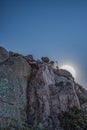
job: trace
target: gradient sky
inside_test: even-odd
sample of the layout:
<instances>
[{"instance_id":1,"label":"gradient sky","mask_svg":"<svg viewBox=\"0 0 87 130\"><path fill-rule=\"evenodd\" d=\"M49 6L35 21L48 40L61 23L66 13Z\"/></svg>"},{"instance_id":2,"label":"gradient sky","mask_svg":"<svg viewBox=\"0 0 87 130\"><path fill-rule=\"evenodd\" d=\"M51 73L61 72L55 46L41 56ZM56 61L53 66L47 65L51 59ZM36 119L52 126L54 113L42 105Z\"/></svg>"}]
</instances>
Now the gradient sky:
<instances>
[{"instance_id":1,"label":"gradient sky","mask_svg":"<svg viewBox=\"0 0 87 130\"><path fill-rule=\"evenodd\" d=\"M8 50L15 51L21 53L25 55L29 54L33 54L34 58L39 58L43 56L47 56L54 60L57 60L59 63L59 65L65 64L69 64L75 68L76 70L77 77L77 81L83 85L85 87L87 87L87 34L87 0L0 0L0 45L4 47Z\"/></svg>"}]
</instances>

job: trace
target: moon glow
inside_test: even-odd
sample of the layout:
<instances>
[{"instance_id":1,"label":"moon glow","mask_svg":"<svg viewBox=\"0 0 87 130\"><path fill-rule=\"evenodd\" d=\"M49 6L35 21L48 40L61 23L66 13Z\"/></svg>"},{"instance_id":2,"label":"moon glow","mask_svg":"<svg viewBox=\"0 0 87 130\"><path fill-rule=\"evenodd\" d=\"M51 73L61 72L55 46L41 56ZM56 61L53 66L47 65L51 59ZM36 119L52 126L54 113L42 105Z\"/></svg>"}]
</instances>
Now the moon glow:
<instances>
[{"instance_id":1,"label":"moon glow","mask_svg":"<svg viewBox=\"0 0 87 130\"><path fill-rule=\"evenodd\" d=\"M76 71L75 70L72 66L68 65L65 65L61 66L61 68L62 69L66 70L70 72L75 79L76 75Z\"/></svg>"}]
</instances>

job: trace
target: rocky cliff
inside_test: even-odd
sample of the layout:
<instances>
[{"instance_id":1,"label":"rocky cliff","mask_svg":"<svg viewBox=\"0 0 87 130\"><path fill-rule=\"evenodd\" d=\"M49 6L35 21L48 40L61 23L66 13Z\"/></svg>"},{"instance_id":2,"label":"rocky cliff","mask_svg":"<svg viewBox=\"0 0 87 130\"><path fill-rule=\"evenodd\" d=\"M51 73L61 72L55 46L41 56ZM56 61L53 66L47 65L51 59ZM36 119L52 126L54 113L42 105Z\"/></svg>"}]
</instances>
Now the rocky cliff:
<instances>
[{"instance_id":1,"label":"rocky cliff","mask_svg":"<svg viewBox=\"0 0 87 130\"><path fill-rule=\"evenodd\" d=\"M47 57L42 57L42 59L40 60L35 60L32 55L23 56L23 55L16 53L12 52L8 52L7 50L2 47L0 47L0 129L3 130L3 129L8 130L39 130L65 130L60 124L60 119L59 121L58 115L59 113L67 111L71 108L75 107L79 109L83 109L87 115L87 91L81 86L76 83L75 83L74 79L70 73L68 71L59 69L57 66L56 70L53 66L54 62L49 60ZM80 129L83 130L87 130L85 129Z\"/></svg>"}]
</instances>

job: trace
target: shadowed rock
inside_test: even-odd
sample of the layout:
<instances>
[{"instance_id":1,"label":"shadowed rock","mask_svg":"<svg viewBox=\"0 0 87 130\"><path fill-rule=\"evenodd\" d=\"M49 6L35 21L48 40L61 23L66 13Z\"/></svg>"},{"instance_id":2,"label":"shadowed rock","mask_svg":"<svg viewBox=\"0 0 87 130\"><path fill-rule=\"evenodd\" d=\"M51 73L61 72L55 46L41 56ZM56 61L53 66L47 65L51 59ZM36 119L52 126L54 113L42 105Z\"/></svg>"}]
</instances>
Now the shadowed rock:
<instances>
[{"instance_id":1,"label":"shadowed rock","mask_svg":"<svg viewBox=\"0 0 87 130\"><path fill-rule=\"evenodd\" d=\"M65 111L69 109L70 107L77 106L75 107L80 108L80 105L79 100L76 94L74 87L75 86L74 82L62 76L59 76L53 72L53 71L49 66L44 63L43 62L42 66L41 66L33 79L31 79L31 80L28 87L28 97L29 101L28 108L28 119L29 123L35 124L35 122L39 121L45 127L49 130L61 130L57 127L59 127L59 121L57 117L58 113L62 112L60 111ZM63 82L62 83L62 84L59 83Z\"/></svg>"},{"instance_id":2,"label":"shadowed rock","mask_svg":"<svg viewBox=\"0 0 87 130\"><path fill-rule=\"evenodd\" d=\"M5 61L9 58L9 54L7 50L5 48L1 47L0 48L0 63L4 62Z\"/></svg>"}]
</instances>

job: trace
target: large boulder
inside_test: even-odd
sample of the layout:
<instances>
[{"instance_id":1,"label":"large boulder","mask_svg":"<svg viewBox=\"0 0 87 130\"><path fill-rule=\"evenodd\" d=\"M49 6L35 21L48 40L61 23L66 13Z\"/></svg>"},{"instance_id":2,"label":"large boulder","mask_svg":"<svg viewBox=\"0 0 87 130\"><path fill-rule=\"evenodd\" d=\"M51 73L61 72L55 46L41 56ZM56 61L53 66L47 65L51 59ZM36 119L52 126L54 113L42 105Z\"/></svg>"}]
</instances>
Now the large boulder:
<instances>
[{"instance_id":1,"label":"large boulder","mask_svg":"<svg viewBox=\"0 0 87 130\"><path fill-rule=\"evenodd\" d=\"M8 59L7 61L0 65L0 128L5 127L6 129L8 128L9 130L14 127L15 129L15 130L19 127L22 128L22 122L26 120L27 114L26 116L27 100L27 95L26 97L28 81L31 72L31 68L24 58L23 58L20 56L17 57L13 57Z\"/></svg>"},{"instance_id":2,"label":"large boulder","mask_svg":"<svg viewBox=\"0 0 87 130\"><path fill-rule=\"evenodd\" d=\"M5 61L9 58L9 54L7 50L5 48L1 47L0 48L0 63L4 62Z\"/></svg>"}]
</instances>

